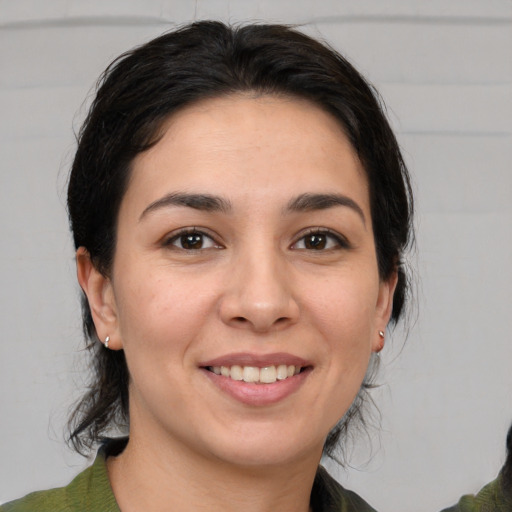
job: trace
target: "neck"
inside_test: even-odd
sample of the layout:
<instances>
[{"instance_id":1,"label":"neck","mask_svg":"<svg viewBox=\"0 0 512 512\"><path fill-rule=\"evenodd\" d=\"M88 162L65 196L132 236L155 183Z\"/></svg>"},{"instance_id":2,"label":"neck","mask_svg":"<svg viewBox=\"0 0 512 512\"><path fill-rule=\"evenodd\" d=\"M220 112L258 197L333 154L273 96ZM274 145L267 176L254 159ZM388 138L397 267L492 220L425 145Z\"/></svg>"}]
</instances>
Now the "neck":
<instances>
[{"instance_id":1,"label":"neck","mask_svg":"<svg viewBox=\"0 0 512 512\"><path fill-rule=\"evenodd\" d=\"M118 457L109 458L107 462L109 475L116 499L122 512L145 510L160 512L173 510L188 511L231 512L242 510L246 512L268 512L276 510L284 510L296 512L308 512L310 495L320 455L316 453L310 457L277 465L255 466L230 464L213 457L198 454L173 442L156 443L151 436L139 437L132 431L127 447Z\"/></svg>"}]
</instances>

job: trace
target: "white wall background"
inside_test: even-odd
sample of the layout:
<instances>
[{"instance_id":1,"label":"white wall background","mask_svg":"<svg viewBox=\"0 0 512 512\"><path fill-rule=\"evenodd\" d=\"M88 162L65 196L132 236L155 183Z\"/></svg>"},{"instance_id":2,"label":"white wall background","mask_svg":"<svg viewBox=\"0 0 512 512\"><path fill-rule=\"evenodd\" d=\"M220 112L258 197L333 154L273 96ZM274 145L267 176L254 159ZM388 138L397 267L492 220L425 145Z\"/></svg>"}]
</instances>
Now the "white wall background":
<instances>
[{"instance_id":1,"label":"white wall background","mask_svg":"<svg viewBox=\"0 0 512 512\"><path fill-rule=\"evenodd\" d=\"M76 128L85 111L81 106L100 72L115 55L182 22L208 17L232 21L253 19L305 24L306 32L326 38L360 67L381 91L414 176L418 202L418 256L413 260L421 283L417 298L419 316L402 351L403 337L396 332L393 349L387 348L381 380L385 385L374 394L383 416L381 436L373 432L373 460L363 465L368 450L364 436L354 457L356 469L334 470L343 484L357 491L383 512L432 512L455 502L462 493L475 492L496 474L504 459L505 435L512 413L512 0L294 0L90 0L0 0L0 451L0 503L35 489L65 484L86 463L64 447L62 430L68 407L82 379L78 364L81 335L73 256L64 205L66 176L73 150L73 119Z\"/></svg>"}]
</instances>

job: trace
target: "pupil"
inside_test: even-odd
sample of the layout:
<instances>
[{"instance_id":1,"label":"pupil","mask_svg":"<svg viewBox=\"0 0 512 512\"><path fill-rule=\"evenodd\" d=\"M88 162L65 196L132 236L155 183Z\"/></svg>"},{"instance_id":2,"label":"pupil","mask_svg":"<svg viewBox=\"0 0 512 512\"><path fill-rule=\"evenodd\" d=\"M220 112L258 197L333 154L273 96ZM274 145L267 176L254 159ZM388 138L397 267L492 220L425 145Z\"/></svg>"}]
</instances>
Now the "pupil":
<instances>
[{"instance_id":1,"label":"pupil","mask_svg":"<svg viewBox=\"0 0 512 512\"><path fill-rule=\"evenodd\" d=\"M324 235L320 235L314 234L316 235L310 235L307 240L306 244L308 248L313 249L321 249L325 248L326 242L326 238Z\"/></svg>"},{"instance_id":2,"label":"pupil","mask_svg":"<svg viewBox=\"0 0 512 512\"><path fill-rule=\"evenodd\" d=\"M182 246L183 248L188 249L200 249L202 245L202 236L199 234L188 234L183 236L181 240Z\"/></svg>"}]
</instances>

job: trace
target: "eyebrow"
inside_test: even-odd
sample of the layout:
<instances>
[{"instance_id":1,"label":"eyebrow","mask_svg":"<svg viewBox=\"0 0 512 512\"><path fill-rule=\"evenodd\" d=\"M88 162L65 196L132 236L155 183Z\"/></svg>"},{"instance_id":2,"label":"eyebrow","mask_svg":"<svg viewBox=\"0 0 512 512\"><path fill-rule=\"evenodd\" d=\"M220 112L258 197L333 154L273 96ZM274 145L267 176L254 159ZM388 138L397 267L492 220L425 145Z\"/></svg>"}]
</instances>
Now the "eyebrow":
<instances>
[{"instance_id":1,"label":"eyebrow","mask_svg":"<svg viewBox=\"0 0 512 512\"><path fill-rule=\"evenodd\" d=\"M175 192L167 195L153 202L148 206L144 210L140 216L139 221L149 213L160 209L174 206L183 207L187 207L203 211L228 213L231 209L231 203L225 199L218 196L207 194L199 194Z\"/></svg>"},{"instance_id":2,"label":"eyebrow","mask_svg":"<svg viewBox=\"0 0 512 512\"><path fill-rule=\"evenodd\" d=\"M201 194L177 192L173 192L153 202L148 206L144 210L140 216L139 221L143 219L148 213L161 209L175 206L182 207L187 207L202 211L228 213L232 210L232 206L229 201L219 196L208 194ZM347 196L340 194L324 194L304 193L291 200L287 205L285 209L285 213L292 212L304 212L318 210L323 210L339 206L348 207L357 213L362 220L364 225L366 225L366 221L364 213L361 207L352 199Z\"/></svg>"},{"instance_id":3,"label":"eyebrow","mask_svg":"<svg viewBox=\"0 0 512 512\"><path fill-rule=\"evenodd\" d=\"M300 195L289 202L286 208L286 211L293 212L304 212L318 210L323 210L339 206L348 207L357 213L362 220L364 225L366 225L366 219L363 210L354 200L347 196L340 194L322 194L306 193Z\"/></svg>"}]
</instances>

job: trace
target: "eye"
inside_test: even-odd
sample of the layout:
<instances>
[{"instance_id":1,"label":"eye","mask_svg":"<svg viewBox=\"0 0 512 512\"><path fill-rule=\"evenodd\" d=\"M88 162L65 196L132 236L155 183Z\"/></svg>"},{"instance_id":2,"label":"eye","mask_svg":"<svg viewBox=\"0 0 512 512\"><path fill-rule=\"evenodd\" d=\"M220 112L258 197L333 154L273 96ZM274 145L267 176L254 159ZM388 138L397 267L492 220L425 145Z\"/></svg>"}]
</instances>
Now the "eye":
<instances>
[{"instance_id":1,"label":"eye","mask_svg":"<svg viewBox=\"0 0 512 512\"><path fill-rule=\"evenodd\" d=\"M315 251L321 251L339 248L347 248L349 244L342 236L325 230L315 230L303 235L297 242L293 244L292 249L308 250Z\"/></svg>"},{"instance_id":2,"label":"eye","mask_svg":"<svg viewBox=\"0 0 512 512\"><path fill-rule=\"evenodd\" d=\"M213 238L200 231L193 229L189 230L184 230L166 240L165 245L175 247L179 249L190 251L195 250L200 250L212 248L220 248L221 246L214 241Z\"/></svg>"}]
</instances>

